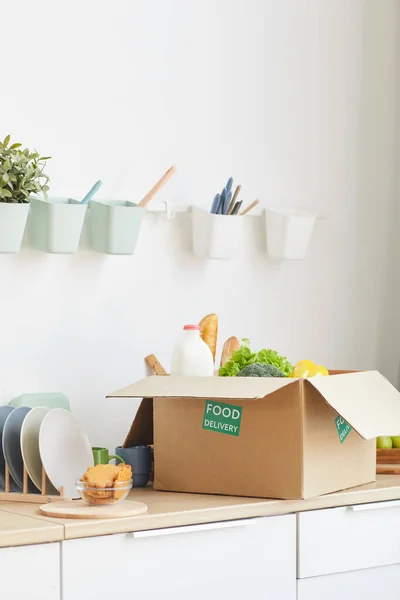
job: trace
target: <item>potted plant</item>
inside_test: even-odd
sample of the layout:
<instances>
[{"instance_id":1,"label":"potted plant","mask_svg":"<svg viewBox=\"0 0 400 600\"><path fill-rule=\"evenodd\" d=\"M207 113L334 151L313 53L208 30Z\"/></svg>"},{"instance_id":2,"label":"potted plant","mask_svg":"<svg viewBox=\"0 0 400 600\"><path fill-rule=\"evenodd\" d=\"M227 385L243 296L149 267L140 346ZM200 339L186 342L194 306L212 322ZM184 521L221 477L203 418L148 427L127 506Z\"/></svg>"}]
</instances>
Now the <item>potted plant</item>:
<instances>
[{"instance_id":1,"label":"potted plant","mask_svg":"<svg viewBox=\"0 0 400 600\"><path fill-rule=\"evenodd\" d=\"M48 184L49 178L44 172L46 161L49 157L41 157L37 151L32 152L27 148L21 149L21 143L14 143L10 145L10 137L8 134L0 145L0 253L14 253L20 250L30 206L30 199L33 194L41 193L46 197L49 189Z\"/></svg>"}]
</instances>

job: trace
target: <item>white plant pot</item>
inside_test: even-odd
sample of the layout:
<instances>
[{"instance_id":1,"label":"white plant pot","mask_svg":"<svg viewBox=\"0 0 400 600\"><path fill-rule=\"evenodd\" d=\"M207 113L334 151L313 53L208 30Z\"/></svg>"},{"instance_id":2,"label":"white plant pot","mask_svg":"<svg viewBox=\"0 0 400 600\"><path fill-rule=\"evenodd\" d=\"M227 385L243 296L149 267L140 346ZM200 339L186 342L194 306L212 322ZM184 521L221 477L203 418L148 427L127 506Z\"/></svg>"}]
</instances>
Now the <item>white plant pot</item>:
<instances>
[{"instance_id":1,"label":"white plant pot","mask_svg":"<svg viewBox=\"0 0 400 600\"><path fill-rule=\"evenodd\" d=\"M16 253L20 251L30 207L30 203L10 203L0 202L0 253Z\"/></svg>"},{"instance_id":2,"label":"white plant pot","mask_svg":"<svg viewBox=\"0 0 400 600\"><path fill-rule=\"evenodd\" d=\"M265 216L267 243L267 253L272 257L287 259L300 259L304 258L309 244L316 220L316 215L312 213L291 208L271 208L265 210Z\"/></svg>"},{"instance_id":3,"label":"white plant pot","mask_svg":"<svg viewBox=\"0 0 400 600\"><path fill-rule=\"evenodd\" d=\"M36 249L50 253L65 254L69 254L76 253L78 249L83 227L84 220L87 209L87 205L83 205L78 201L68 198L51 198L47 201L41 199L31 198L31 212L29 220L29 232L32 243Z\"/></svg>"},{"instance_id":4,"label":"white plant pot","mask_svg":"<svg viewBox=\"0 0 400 600\"><path fill-rule=\"evenodd\" d=\"M145 208L139 207L134 203L127 201L93 201L89 203L90 207L89 214L92 243L93 249L102 253L120 255L130 255L134 254L141 226L145 212Z\"/></svg>"},{"instance_id":5,"label":"white plant pot","mask_svg":"<svg viewBox=\"0 0 400 600\"><path fill-rule=\"evenodd\" d=\"M226 259L236 256L242 249L242 238L244 217L236 215L216 215L197 207L192 206L192 221L193 251L195 255L201 258L220 259Z\"/></svg>"}]
</instances>

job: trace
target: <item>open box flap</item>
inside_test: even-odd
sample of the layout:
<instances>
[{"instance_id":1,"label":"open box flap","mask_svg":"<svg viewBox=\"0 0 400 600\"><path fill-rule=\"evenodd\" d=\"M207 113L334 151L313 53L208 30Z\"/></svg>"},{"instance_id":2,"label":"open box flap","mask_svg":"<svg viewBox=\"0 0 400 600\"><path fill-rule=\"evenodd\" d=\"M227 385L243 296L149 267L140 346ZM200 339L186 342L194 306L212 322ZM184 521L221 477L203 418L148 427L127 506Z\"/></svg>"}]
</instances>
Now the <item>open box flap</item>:
<instances>
[{"instance_id":1,"label":"open box flap","mask_svg":"<svg viewBox=\"0 0 400 600\"><path fill-rule=\"evenodd\" d=\"M151 376L112 393L106 397L150 398L157 397L179 397L217 399L258 399L266 396L285 386L295 383L297 379L283 378L253 378L231 377L189 377L167 376Z\"/></svg>"},{"instance_id":2,"label":"open box flap","mask_svg":"<svg viewBox=\"0 0 400 600\"><path fill-rule=\"evenodd\" d=\"M376 371L366 371L323 377L316 377L305 380L306 385L311 385L320 392L328 404L356 430L362 438L367 440L382 435L400 435L400 393L386 378Z\"/></svg>"}]
</instances>

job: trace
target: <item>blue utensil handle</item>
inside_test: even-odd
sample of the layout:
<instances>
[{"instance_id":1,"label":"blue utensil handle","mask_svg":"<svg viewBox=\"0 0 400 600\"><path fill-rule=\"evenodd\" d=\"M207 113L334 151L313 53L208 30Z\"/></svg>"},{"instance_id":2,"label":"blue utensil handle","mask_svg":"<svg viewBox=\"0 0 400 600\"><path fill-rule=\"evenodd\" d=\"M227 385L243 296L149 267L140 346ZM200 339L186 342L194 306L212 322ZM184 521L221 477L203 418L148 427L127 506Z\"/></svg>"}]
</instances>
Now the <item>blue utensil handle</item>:
<instances>
[{"instance_id":1,"label":"blue utensil handle","mask_svg":"<svg viewBox=\"0 0 400 600\"><path fill-rule=\"evenodd\" d=\"M83 199L81 203L83 204L87 204L93 197L97 192L101 186L102 185L102 181L100 180L96 182L91 189Z\"/></svg>"},{"instance_id":2,"label":"blue utensil handle","mask_svg":"<svg viewBox=\"0 0 400 600\"><path fill-rule=\"evenodd\" d=\"M217 195L215 196L212 204L211 211L212 214L216 214L218 209L220 199L220 195L219 194L215 194Z\"/></svg>"}]
</instances>

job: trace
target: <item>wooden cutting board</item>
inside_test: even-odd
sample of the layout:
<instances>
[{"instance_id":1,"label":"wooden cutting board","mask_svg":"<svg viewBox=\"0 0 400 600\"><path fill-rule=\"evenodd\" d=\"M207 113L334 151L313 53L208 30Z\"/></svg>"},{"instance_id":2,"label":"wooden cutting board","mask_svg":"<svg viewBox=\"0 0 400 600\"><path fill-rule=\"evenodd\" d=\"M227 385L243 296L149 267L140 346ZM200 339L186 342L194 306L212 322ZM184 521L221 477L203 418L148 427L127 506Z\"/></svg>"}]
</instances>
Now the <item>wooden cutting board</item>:
<instances>
[{"instance_id":1,"label":"wooden cutting board","mask_svg":"<svg viewBox=\"0 0 400 600\"><path fill-rule=\"evenodd\" d=\"M377 459L377 464L386 464L384 465L393 464L400 464L400 448L392 448L390 449L377 449L376 453Z\"/></svg>"},{"instance_id":2,"label":"wooden cutting board","mask_svg":"<svg viewBox=\"0 0 400 600\"><path fill-rule=\"evenodd\" d=\"M376 471L377 474L394 475L400 475L400 465L392 464L377 464Z\"/></svg>"},{"instance_id":3,"label":"wooden cutting board","mask_svg":"<svg viewBox=\"0 0 400 600\"><path fill-rule=\"evenodd\" d=\"M39 509L41 513L49 517L72 519L107 519L129 517L138 515L147 512L148 507L145 503L130 501L123 501L113 505L99 505L95 506L89 505L82 500L71 501L58 503L53 503L41 505Z\"/></svg>"}]
</instances>

